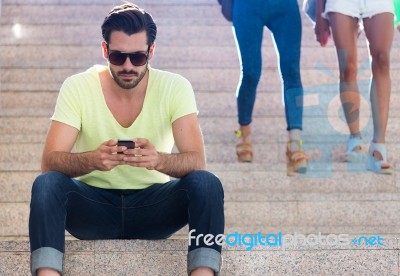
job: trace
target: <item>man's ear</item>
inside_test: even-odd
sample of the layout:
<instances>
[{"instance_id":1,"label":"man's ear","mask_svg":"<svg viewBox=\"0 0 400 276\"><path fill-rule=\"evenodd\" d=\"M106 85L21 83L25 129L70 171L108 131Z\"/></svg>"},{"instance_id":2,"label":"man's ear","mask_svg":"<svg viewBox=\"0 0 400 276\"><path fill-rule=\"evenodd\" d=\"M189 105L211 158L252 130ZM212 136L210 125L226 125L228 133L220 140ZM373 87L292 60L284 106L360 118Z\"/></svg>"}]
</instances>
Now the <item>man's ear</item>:
<instances>
[{"instance_id":1,"label":"man's ear","mask_svg":"<svg viewBox=\"0 0 400 276\"><path fill-rule=\"evenodd\" d=\"M108 59L107 43L105 41L102 41L101 45L102 47L103 56L107 61Z\"/></svg>"},{"instance_id":2,"label":"man's ear","mask_svg":"<svg viewBox=\"0 0 400 276\"><path fill-rule=\"evenodd\" d=\"M149 61L154 55L156 45L153 41L153 44L150 46L148 59Z\"/></svg>"}]
</instances>

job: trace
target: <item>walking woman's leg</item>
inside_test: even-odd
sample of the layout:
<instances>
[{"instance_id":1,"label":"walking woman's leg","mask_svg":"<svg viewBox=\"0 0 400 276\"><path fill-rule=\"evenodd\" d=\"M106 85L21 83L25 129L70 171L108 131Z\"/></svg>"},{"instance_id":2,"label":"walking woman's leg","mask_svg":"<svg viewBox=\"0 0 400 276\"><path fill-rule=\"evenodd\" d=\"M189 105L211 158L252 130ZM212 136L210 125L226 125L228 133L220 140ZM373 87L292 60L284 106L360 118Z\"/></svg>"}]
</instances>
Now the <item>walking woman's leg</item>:
<instances>
[{"instance_id":1,"label":"walking woman's leg","mask_svg":"<svg viewBox=\"0 0 400 276\"><path fill-rule=\"evenodd\" d=\"M359 29L358 18L352 17L340 13L332 12L327 15L328 16L332 34L336 49L339 66L339 74L340 82L339 86L340 92L340 97L346 121L348 125L350 134L347 144L347 148L343 158L345 162L357 162L362 160L361 149L362 142L360 128L360 98L359 89L357 83L357 72L358 68L357 63L357 41Z\"/></svg>"},{"instance_id":2,"label":"walking woman's leg","mask_svg":"<svg viewBox=\"0 0 400 276\"><path fill-rule=\"evenodd\" d=\"M300 14L298 4L296 0L287 0L287 3L276 3L276 9L284 11L276 14L268 25L267 25L273 34L273 36L279 56L279 68L282 76L283 84L283 95L287 126L288 131L295 129L302 130L303 100L303 88L301 79L300 66L301 43L302 29Z\"/></svg>"},{"instance_id":3,"label":"walking woman's leg","mask_svg":"<svg viewBox=\"0 0 400 276\"><path fill-rule=\"evenodd\" d=\"M358 19L338 13L329 13L328 15L333 38L335 44L339 66L340 90L340 96L345 116L351 135L359 135L360 131L359 124L359 114L360 100L359 91L357 83L357 51L358 23Z\"/></svg>"},{"instance_id":4,"label":"walking woman's leg","mask_svg":"<svg viewBox=\"0 0 400 276\"><path fill-rule=\"evenodd\" d=\"M284 3L278 0L274 5L275 13L267 25L273 34L274 39L279 56L279 66L283 82L283 95L287 127L289 137L289 141L287 147L288 175L294 175L294 173L305 173L307 169L307 158L301 148L302 142L301 138L303 109L303 89L300 70L300 62L302 27L300 13L298 4L296 0L288 0Z\"/></svg>"},{"instance_id":5,"label":"walking woman's leg","mask_svg":"<svg viewBox=\"0 0 400 276\"><path fill-rule=\"evenodd\" d=\"M393 18L393 13L382 13L369 18L365 18L364 21L365 32L369 43L369 50L371 58L372 76L370 88L370 96L374 129L374 136L370 148L368 168L377 172L387 171L391 166L387 161L385 141L386 131L389 113L390 96L391 92L390 65L390 52L394 35ZM373 165L378 163L378 166Z\"/></svg>"},{"instance_id":6,"label":"walking woman's leg","mask_svg":"<svg viewBox=\"0 0 400 276\"><path fill-rule=\"evenodd\" d=\"M250 3L246 0L239 0L234 1L233 16L233 28L241 69L241 74L240 81L237 88L236 94L239 129L236 133L240 141L236 147L236 151L239 162L251 162L253 158L253 153L251 143L251 129L250 125L252 121L252 117L256 96L257 88L261 74L262 66L262 62L261 51L264 25L261 19L257 14L257 10L258 4Z\"/></svg>"},{"instance_id":7,"label":"walking woman's leg","mask_svg":"<svg viewBox=\"0 0 400 276\"><path fill-rule=\"evenodd\" d=\"M393 14L389 13L377 14L371 18L364 19L365 32L369 43L369 49L372 62L371 65L372 73L372 77L370 89L371 105L374 124L374 133L373 142L380 143L385 143L385 137L389 111L389 105L391 89L390 68L390 52L392 44L394 32L393 23Z\"/></svg>"}]
</instances>

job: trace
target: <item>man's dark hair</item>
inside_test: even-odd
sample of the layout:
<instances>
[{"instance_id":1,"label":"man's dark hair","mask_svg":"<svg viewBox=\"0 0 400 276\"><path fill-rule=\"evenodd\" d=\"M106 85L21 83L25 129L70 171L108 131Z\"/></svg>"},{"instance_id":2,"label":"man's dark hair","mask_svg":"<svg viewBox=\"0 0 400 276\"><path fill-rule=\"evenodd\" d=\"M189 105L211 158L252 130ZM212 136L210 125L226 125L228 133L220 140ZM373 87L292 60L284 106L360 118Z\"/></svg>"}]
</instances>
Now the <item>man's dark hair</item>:
<instances>
[{"instance_id":1,"label":"man's dark hair","mask_svg":"<svg viewBox=\"0 0 400 276\"><path fill-rule=\"evenodd\" d=\"M129 35L130 35L144 31L146 31L147 37L147 43L149 46L153 44L156 38L157 28L155 23L151 15L140 8L136 5L131 3L126 2L124 4L114 7L110 12L105 18L103 23L101 27L102 31L102 35L105 42L109 44L112 31L121 31Z\"/></svg>"}]
</instances>

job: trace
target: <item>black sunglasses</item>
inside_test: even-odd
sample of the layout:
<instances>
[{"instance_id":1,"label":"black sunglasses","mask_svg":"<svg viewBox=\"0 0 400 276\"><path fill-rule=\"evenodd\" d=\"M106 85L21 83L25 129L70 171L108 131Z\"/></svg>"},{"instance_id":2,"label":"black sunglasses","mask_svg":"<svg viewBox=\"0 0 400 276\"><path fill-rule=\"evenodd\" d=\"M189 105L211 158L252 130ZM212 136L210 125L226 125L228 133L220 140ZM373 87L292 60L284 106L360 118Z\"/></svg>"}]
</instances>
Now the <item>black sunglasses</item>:
<instances>
[{"instance_id":1,"label":"black sunglasses","mask_svg":"<svg viewBox=\"0 0 400 276\"><path fill-rule=\"evenodd\" d=\"M146 64L148 60L148 56L150 47L148 49L146 53L141 52L125 53L127 52L114 51L110 52L107 44L107 49L109 53L108 55L108 59L110 63L114 65L119 66L123 65L126 61L127 58L129 57L131 63L135 66L142 66Z\"/></svg>"}]
</instances>

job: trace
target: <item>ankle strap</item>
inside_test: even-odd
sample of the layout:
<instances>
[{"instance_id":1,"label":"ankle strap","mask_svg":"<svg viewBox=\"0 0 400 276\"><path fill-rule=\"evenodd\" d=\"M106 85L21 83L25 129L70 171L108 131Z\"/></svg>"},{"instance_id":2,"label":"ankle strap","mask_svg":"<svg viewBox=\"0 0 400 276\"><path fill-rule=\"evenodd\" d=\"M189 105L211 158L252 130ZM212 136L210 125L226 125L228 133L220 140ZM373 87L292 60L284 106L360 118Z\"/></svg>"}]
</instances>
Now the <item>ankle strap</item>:
<instances>
[{"instance_id":1,"label":"ankle strap","mask_svg":"<svg viewBox=\"0 0 400 276\"><path fill-rule=\"evenodd\" d=\"M235 133L236 137L238 138L242 138L243 140L243 142L248 143L252 142L251 141L251 134L249 133L248 135L244 136L242 131L239 129L240 130L236 130Z\"/></svg>"},{"instance_id":2,"label":"ankle strap","mask_svg":"<svg viewBox=\"0 0 400 276\"><path fill-rule=\"evenodd\" d=\"M369 151L372 155L375 151L380 153L384 161L385 160L386 162L387 158L387 151L386 144L380 143L371 143L370 146Z\"/></svg>"},{"instance_id":3,"label":"ankle strap","mask_svg":"<svg viewBox=\"0 0 400 276\"><path fill-rule=\"evenodd\" d=\"M292 148L292 144L296 144L298 148L297 150L301 150L301 146L303 145L303 140L289 140L287 143L287 147L290 152Z\"/></svg>"},{"instance_id":4,"label":"ankle strap","mask_svg":"<svg viewBox=\"0 0 400 276\"><path fill-rule=\"evenodd\" d=\"M303 141L301 140L289 140L287 143L288 147L290 147L292 143L298 144L297 145L300 149L303 144Z\"/></svg>"}]
</instances>

